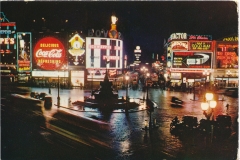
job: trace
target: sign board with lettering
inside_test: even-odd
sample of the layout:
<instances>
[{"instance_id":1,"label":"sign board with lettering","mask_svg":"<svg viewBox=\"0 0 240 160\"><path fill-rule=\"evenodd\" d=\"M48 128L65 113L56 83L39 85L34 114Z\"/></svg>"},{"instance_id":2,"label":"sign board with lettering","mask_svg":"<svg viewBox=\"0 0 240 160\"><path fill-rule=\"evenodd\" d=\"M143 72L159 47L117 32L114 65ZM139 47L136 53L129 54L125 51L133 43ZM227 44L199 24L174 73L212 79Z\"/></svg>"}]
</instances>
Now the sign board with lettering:
<instances>
[{"instance_id":1,"label":"sign board with lettering","mask_svg":"<svg viewBox=\"0 0 240 160\"><path fill-rule=\"evenodd\" d=\"M172 68L206 68L204 69L212 68L212 52L173 52L173 55Z\"/></svg>"},{"instance_id":2,"label":"sign board with lettering","mask_svg":"<svg viewBox=\"0 0 240 160\"><path fill-rule=\"evenodd\" d=\"M6 17L4 13L5 12L0 12L0 45L1 43L0 52L2 54L10 54L15 52L17 48L16 39L16 23L14 22L9 22L9 21Z\"/></svg>"},{"instance_id":3,"label":"sign board with lettering","mask_svg":"<svg viewBox=\"0 0 240 160\"><path fill-rule=\"evenodd\" d=\"M32 54L32 36L31 32L18 32L17 35L17 66L17 70L20 72L28 72L32 70L31 66Z\"/></svg>"},{"instance_id":4,"label":"sign board with lettering","mask_svg":"<svg viewBox=\"0 0 240 160\"><path fill-rule=\"evenodd\" d=\"M236 54L238 48L238 44L237 43L235 44L228 44L221 43L217 44L216 58L217 60L217 68L238 68L238 57L237 52Z\"/></svg>"},{"instance_id":5,"label":"sign board with lettering","mask_svg":"<svg viewBox=\"0 0 240 160\"><path fill-rule=\"evenodd\" d=\"M99 68L106 69L106 67L109 69L122 69L123 63L123 41L118 39L106 38L86 37L86 69L90 69Z\"/></svg>"},{"instance_id":6,"label":"sign board with lettering","mask_svg":"<svg viewBox=\"0 0 240 160\"><path fill-rule=\"evenodd\" d=\"M172 33L168 39L168 42L172 40L186 40L187 38L187 33Z\"/></svg>"},{"instance_id":7,"label":"sign board with lettering","mask_svg":"<svg viewBox=\"0 0 240 160\"><path fill-rule=\"evenodd\" d=\"M172 50L188 50L188 41L173 41L172 40L171 45Z\"/></svg>"},{"instance_id":8,"label":"sign board with lettering","mask_svg":"<svg viewBox=\"0 0 240 160\"><path fill-rule=\"evenodd\" d=\"M212 40L212 35L195 35L189 34L187 35L189 40Z\"/></svg>"},{"instance_id":9,"label":"sign board with lettering","mask_svg":"<svg viewBox=\"0 0 240 160\"><path fill-rule=\"evenodd\" d=\"M63 44L57 39L53 37L47 37L40 39L34 47L33 58L34 69L51 70L59 70L65 62L65 48Z\"/></svg>"},{"instance_id":10,"label":"sign board with lettering","mask_svg":"<svg viewBox=\"0 0 240 160\"><path fill-rule=\"evenodd\" d=\"M207 51L212 51L212 41L189 41L189 50L192 51L198 51L202 50Z\"/></svg>"}]
</instances>

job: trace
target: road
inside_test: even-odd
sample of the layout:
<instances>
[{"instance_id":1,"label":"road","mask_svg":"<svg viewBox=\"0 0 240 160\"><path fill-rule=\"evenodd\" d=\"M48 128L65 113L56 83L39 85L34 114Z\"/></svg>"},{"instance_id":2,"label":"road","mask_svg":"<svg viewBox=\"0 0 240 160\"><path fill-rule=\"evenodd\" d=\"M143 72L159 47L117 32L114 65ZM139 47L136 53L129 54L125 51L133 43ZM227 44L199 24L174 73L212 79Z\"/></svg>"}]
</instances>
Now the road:
<instances>
[{"instance_id":1,"label":"road","mask_svg":"<svg viewBox=\"0 0 240 160\"><path fill-rule=\"evenodd\" d=\"M152 114L152 121L158 126L151 131L147 131L143 130L145 121L149 121L149 113L145 111L140 111L144 107L139 107L139 111L127 114L123 111L119 111L109 114L105 114L86 108L84 112L78 112L78 116L93 117L109 123L111 128L108 133L103 134L112 140L108 143L111 147L108 155L102 154L100 157L96 152L95 159L204 159L224 159L224 160L236 158L238 142L238 132L236 119L238 115L238 98L224 97L225 101L218 101L215 109L214 110L214 118L219 114L227 114L231 116L233 124L232 127L232 136L226 140L219 141L217 140L212 143L205 139L196 138L191 136L183 138L176 137L170 134L170 124L172 119L177 115L180 119L185 115L197 116L198 120L205 118L201 109L200 104L202 98L197 95L198 101L192 101L193 97L193 94L169 91L164 91L157 89L149 89L149 98L158 104L158 108L156 108ZM90 96L90 92L78 89L66 90L60 89L60 104L66 108L79 109L69 103L69 97L72 102L79 100L83 101L84 96ZM70 146L65 154L61 153L59 157L65 157L72 156L71 150L73 151L84 153L87 158L91 150L101 150L101 148L94 148L89 149L85 146L80 146L81 151L77 151L76 146ZM59 108L58 109L54 104L50 110L44 110L44 116L46 117L47 121L51 119L52 115L60 110L70 111L69 109ZM144 92L136 90L128 90L129 97L133 98L136 102L145 96ZM184 106L180 108L178 107L171 107L170 103L172 95L184 101ZM57 89L51 89L51 94L53 98L53 103L57 105ZM49 93L47 88L32 88L32 91L43 92ZM119 90L119 97L125 96L126 92L125 90ZM46 137L52 137L51 133L45 132L44 133ZM65 146L59 149L59 145L57 150L67 150ZM56 141L51 140L51 144L55 146ZM226 104L231 104L227 111L226 109ZM83 141L87 137L82 136ZM54 157L54 153L53 155L49 153L49 155ZM77 112L71 110L70 112ZM87 152L80 152L84 150ZM46 136L50 134L51 136ZM103 149L102 151L107 151Z\"/></svg>"}]
</instances>

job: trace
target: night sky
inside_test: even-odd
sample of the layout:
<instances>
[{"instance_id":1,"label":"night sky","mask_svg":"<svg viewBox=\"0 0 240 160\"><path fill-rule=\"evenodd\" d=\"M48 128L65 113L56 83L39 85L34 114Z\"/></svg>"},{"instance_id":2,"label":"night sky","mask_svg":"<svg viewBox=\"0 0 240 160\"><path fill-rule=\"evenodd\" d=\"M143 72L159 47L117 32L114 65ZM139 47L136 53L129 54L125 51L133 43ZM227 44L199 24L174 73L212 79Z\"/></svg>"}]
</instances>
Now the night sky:
<instances>
[{"instance_id":1,"label":"night sky","mask_svg":"<svg viewBox=\"0 0 240 160\"><path fill-rule=\"evenodd\" d=\"M227 1L223 2L219 1L183 1L179 2L173 1L133 1L129 2L119 1L112 2L80 1L70 1L20 2L6 2L1 2L1 12L4 12L10 22L16 22L17 26L17 31L30 31L33 29L41 28L43 24L42 17L46 19L45 26L52 31L58 30L63 26L67 29L73 31L82 31L87 35L88 29L100 29L109 30L111 25L110 17L113 13L118 17L117 26L117 30L122 34L124 42L124 51L129 56L130 60L133 58L133 52L136 46L139 45L142 51L142 58L146 60L151 58L152 52L161 55L163 52L163 43L165 38L167 40L171 33L184 32L189 34L206 35L212 35L214 40L233 34L238 34L238 21L237 4L233 1ZM66 19L68 20L68 24L63 24ZM36 23L32 24L35 18Z\"/></svg>"}]
</instances>

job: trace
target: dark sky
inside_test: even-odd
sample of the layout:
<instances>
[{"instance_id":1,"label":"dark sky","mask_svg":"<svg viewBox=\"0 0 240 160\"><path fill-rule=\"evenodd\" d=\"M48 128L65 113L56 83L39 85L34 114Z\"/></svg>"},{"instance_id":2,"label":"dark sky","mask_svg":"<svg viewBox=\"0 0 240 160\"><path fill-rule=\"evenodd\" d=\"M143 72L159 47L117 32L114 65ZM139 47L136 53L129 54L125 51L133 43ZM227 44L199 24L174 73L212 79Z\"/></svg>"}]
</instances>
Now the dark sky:
<instances>
[{"instance_id":1,"label":"dark sky","mask_svg":"<svg viewBox=\"0 0 240 160\"><path fill-rule=\"evenodd\" d=\"M163 54L163 41L169 37L171 33L184 32L189 34L206 35L212 35L213 39L218 39L229 35L238 33L238 21L237 4L232 1L177 1L134 1L128 2L120 1L110 2L104 1L100 2L94 1L70 1L20 2L6 2L1 2L1 12L4 12L9 21L17 23L17 31L31 31L32 28L37 28L43 24L37 23L34 26L32 22L34 18L38 22L42 22L41 19L43 16L46 20L46 24L49 29L53 31L60 28L65 19L69 21L67 26L69 30L83 31L87 34L87 30L92 28L109 30L111 22L110 18L113 12L118 17L117 30L122 33L124 42L124 51L131 57L136 46L138 45L141 47L143 58L150 59L152 53Z\"/></svg>"}]
</instances>

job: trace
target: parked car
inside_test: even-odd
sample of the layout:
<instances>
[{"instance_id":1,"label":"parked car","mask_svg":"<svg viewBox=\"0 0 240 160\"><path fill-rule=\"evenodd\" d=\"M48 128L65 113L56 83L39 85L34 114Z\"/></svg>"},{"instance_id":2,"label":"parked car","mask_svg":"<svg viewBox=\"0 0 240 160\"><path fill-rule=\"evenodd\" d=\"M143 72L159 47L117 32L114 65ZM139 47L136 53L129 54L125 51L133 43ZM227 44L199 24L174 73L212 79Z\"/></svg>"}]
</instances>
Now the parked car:
<instances>
[{"instance_id":1,"label":"parked car","mask_svg":"<svg viewBox=\"0 0 240 160\"><path fill-rule=\"evenodd\" d=\"M177 135L181 136L179 135L184 135L186 133L192 133L193 131L197 131L198 127L198 122L197 117L191 116L183 116L182 118L182 122L179 121L178 118L175 117L172 121L172 123L170 125L170 132L173 134Z\"/></svg>"},{"instance_id":2,"label":"parked car","mask_svg":"<svg viewBox=\"0 0 240 160\"><path fill-rule=\"evenodd\" d=\"M227 96L236 97L237 99L238 95L238 88L226 88L224 94Z\"/></svg>"},{"instance_id":3,"label":"parked car","mask_svg":"<svg viewBox=\"0 0 240 160\"><path fill-rule=\"evenodd\" d=\"M39 93L37 92L31 92L30 95L30 97L34 98L39 99Z\"/></svg>"},{"instance_id":4,"label":"parked car","mask_svg":"<svg viewBox=\"0 0 240 160\"><path fill-rule=\"evenodd\" d=\"M39 99L42 100L44 100L45 96L49 95L48 94L44 92L41 92L39 95Z\"/></svg>"},{"instance_id":5,"label":"parked car","mask_svg":"<svg viewBox=\"0 0 240 160\"><path fill-rule=\"evenodd\" d=\"M231 118L231 116L227 115L218 115L216 118L216 130L217 136L222 137L228 137L230 136L232 131L231 128L232 123Z\"/></svg>"}]
</instances>

